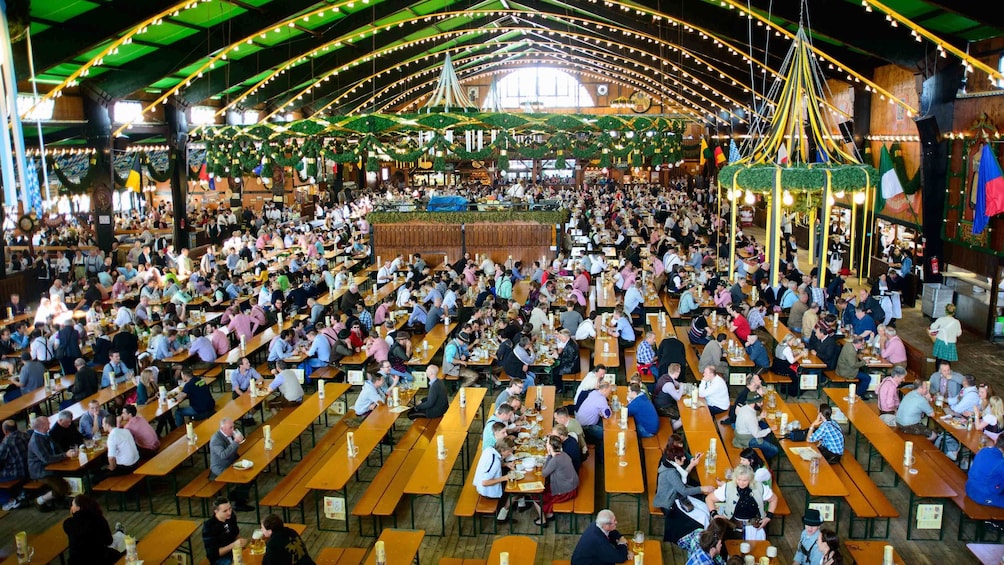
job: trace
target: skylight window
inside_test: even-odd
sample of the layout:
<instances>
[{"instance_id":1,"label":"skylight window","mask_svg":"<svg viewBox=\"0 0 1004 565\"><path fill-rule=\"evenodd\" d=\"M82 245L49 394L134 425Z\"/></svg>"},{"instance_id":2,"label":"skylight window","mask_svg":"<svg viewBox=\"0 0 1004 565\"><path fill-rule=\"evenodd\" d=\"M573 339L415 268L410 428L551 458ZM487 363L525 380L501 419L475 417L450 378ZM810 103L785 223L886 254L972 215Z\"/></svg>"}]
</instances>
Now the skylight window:
<instances>
[{"instance_id":1,"label":"skylight window","mask_svg":"<svg viewBox=\"0 0 1004 565\"><path fill-rule=\"evenodd\" d=\"M496 83L486 97L483 105L484 109L503 108L521 108L532 111L540 111L545 108L560 108L593 107L595 102L584 86L570 74L564 71L548 67L527 67L515 71L507 75Z\"/></svg>"},{"instance_id":2,"label":"skylight window","mask_svg":"<svg viewBox=\"0 0 1004 565\"><path fill-rule=\"evenodd\" d=\"M38 99L39 98L31 94L18 94L17 101L17 106L20 112L28 109L34 107L34 108L28 115L23 118L27 121L47 121L52 119L54 107L54 99L50 99L44 100L36 106Z\"/></svg>"},{"instance_id":3,"label":"skylight window","mask_svg":"<svg viewBox=\"0 0 1004 565\"><path fill-rule=\"evenodd\" d=\"M146 121L142 112L143 104L137 101L128 101L122 100L115 103L113 109L113 118L115 123L138 123Z\"/></svg>"},{"instance_id":4,"label":"skylight window","mask_svg":"<svg viewBox=\"0 0 1004 565\"><path fill-rule=\"evenodd\" d=\"M217 109L209 106L193 106L190 111L191 125L203 125L214 124L216 120L215 114Z\"/></svg>"}]
</instances>

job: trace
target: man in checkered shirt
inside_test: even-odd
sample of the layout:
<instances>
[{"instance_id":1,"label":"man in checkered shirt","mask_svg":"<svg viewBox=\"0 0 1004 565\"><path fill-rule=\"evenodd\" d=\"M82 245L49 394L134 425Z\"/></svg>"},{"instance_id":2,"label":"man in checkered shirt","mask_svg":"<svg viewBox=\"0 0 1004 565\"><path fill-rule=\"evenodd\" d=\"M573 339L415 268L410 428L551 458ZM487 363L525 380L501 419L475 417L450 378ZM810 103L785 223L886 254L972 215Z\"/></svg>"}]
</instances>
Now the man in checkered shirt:
<instances>
[{"instance_id":1,"label":"man in checkered shirt","mask_svg":"<svg viewBox=\"0 0 1004 565\"><path fill-rule=\"evenodd\" d=\"M808 442L818 442L820 451L827 462L834 463L839 461L844 451L845 440L839 425L831 420L832 410L828 404L822 403L819 408L819 414L808 430Z\"/></svg>"},{"instance_id":2,"label":"man in checkered shirt","mask_svg":"<svg viewBox=\"0 0 1004 565\"><path fill-rule=\"evenodd\" d=\"M652 376L658 378L657 356L655 350L655 345L656 337L654 332L647 332L644 340L637 346L636 360L640 373L643 369L651 372Z\"/></svg>"}]
</instances>

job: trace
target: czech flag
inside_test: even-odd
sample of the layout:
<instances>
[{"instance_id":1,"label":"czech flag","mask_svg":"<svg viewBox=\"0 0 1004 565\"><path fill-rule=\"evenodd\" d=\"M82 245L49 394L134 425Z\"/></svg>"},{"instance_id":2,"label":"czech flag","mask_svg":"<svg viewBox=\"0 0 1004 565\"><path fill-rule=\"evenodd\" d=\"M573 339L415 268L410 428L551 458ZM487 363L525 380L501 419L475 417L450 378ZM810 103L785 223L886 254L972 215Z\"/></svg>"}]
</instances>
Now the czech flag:
<instances>
[{"instance_id":1,"label":"czech flag","mask_svg":"<svg viewBox=\"0 0 1004 565\"><path fill-rule=\"evenodd\" d=\"M140 192L141 187L140 156L138 152L135 152L132 164L125 183L126 188L130 189L135 192Z\"/></svg>"},{"instance_id":2,"label":"czech flag","mask_svg":"<svg viewBox=\"0 0 1004 565\"><path fill-rule=\"evenodd\" d=\"M1004 212L1004 177L996 156L988 143L983 145L978 173L976 202L974 214L973 229L973 234L981 234L985 229L991 216Z\"/></svg>"}]
</instances>

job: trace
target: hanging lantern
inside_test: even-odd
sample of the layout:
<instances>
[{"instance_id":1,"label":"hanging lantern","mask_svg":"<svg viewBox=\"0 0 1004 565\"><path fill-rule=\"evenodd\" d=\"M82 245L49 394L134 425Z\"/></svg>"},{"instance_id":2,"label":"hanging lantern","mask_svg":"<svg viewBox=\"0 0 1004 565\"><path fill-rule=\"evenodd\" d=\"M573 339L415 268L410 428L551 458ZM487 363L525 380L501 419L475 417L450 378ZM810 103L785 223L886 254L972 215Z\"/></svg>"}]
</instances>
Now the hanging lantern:
<instances>
[{"instance_id":1,"label":"hanging lantern","mask_svg":"<svg viewBox=\"0 0 1004 565\"><path fill-rule=\"evenodd\" d=\"M793 205L794 199L790 191L784 190L782 197L782 202L784 206L789 207Z\"/></svg>"},{"instance_id":2,"label":"hanging lantern","mask_svg":"<svg viewBox=\"0 0 1004 565\"><path fill-rule=\"evenodd\" d=\"M756 201L754 193L751 191L746 191L745 198L745 203L749 205L753 205Z\"/></svg>"},{"instance_id":3,"label":"hanging lantern","mask_svg":"<svg viewBox=\"0 0 1004 565\"><path fill-rule=\"evenodd\" d=\"M858 205L863 204L866 198L864 191L859 191L854 194L853 198L853 202Z\"/></svg>"},{"instance_id":4,"label":"hanging lantern","mask_svg":"<svg viewBox=\"0 0 1004 565\"><path fill-rule=\"evenodd\" d=\"M835 193L835 198L839 199L843 199L845 196L845 192L842 190Z\"/></svg>"}]
</instances>

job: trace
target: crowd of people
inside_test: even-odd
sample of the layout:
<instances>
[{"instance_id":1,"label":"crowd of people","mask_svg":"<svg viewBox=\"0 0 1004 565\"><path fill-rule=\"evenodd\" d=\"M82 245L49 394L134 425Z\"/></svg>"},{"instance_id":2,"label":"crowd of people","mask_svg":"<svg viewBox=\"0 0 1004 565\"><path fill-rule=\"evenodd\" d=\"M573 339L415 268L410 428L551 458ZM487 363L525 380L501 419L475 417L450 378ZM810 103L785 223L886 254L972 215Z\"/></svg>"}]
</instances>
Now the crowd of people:
<instances>
[{"instance_id":1,"label":"crowd of people","mask_svg":"<svg viewBox=\"0 0 1004 565\"><path fill-rule=\"evenodd\" d=\"M5 421L0 449L0 481L39 480L48 487L34 502L45 511L73 501L78 513L101 514L87 497L70 498L69 484L45 465L76 455L76 447L96 437L108 437L108 460L98 478L132 472L144 457L156 452L161 431L212 417L216 403L205 380L194 373L283 317L293 322L266 345L274 408L301 403L313 372L358 354L365 357L365 381L353 408L362 419L388 399L391 389L413 382L412 336L460 322L445 344L441 363L424 367L429 391L408 416L440 418L450 405L445 379L457 378L463 386L482 386L507 376L484 428L474 479L479 495L500 500L497 520L512 521L515 508L534 506L537 526L550 524L555 504L577 496L580 463L588 456L603 457L603 420L619 414L620 403L601 364L583 374L567 406L557 407L552 435L544 439L542 503L508 498L503 487L513 472L514 439L526 426L523 391L541 383L564 390L567 376L581 373L579 348L594 349L597 337L615 337L622 349L636 347L637 374L628 375L627 409L641 438L657 436L664 416L680 432L679 402L693 389L733 430L743 458L723 485L696 487L691 472L704 455L688 452L679 433L662 450L655 503L667 517L664 538L689 552L688 564L726 563L726 539L763 539L777 502L768 463L779 455L778 439L764 423L763 405L769 394L759 377L765 370L789 379L788 395L800 396L800 362L813 354L842 377L856 380L861 400L872 400L862 349L870 347L895 367L876 389L882 421L907 433L938 438L921 422L939 395L952 413L972 417L989 434L1000 433L1004 406L993 390L951 370L959 329L950 310L932 326L940 370L900 399L907 359L903 342L879 298L896 283L883 277L872 291L850 292L839 271L825 273L826 286L821 288L819 267L803 273L794 253L781 262L779 279L772 285L762 243L739 229L737 270L728 274L727 215L719 215L714 190L679 179L670 187L604 185L584 189L548 184L533 187L533 198L557 200L571 212L555 257L546 263L463 255L454 263L432 266L418 253L389 258L374 275L379 286L404 278L397 291L370 306L347 264L331 256L370 258L368 210L406 194L395 189L359 195L353 202L318 206L313 222L268 205L258 213L222 214L207 220L218 240L197 257L158 234L171 212L134 220L145 230L130 244L118 244L110 252L73 250L88 243L67 226L45 238L68 238L69 249L55 255L53 282L30 321L0 331L0 350L11 378L7 401L42 387L47 364L58 362L62 373L77 376L63 409L107 387L133 380L137 390L109 409L93 404L77 423L69 413L35 419L28 433ZM233 513L251 510L250 491L239 486L217 501L202 533L212 564L243 544ZM631 556L612 512L602 511L572 554L573 565L619 563ZM797 563L841 563L838 537L811 510L805 513ZM689 320L686 344L670 333L658 343L646 317L645 294L651 291L680 299L675 316ZM800 433L834 463L844 454L844 439L830 406L821 404L816 419ZM225 417L209 443L211 479L234 463L244 435ZM755 366L734 398L729 389L726 336L715 323L721 316ZM157 400L160 386L177 390L178 408L154 423L137 416L137 406ZM235 399L265 379L245 356L230 375L230 392ZM260 524L275 552L304 543L275 515ZM982 478L1000 475L1001 443L977 454L970 472ZM769 352L765 324L772 314L786 315L792 333ZM617 301L609 316L597 315L596 289L609 278ZM701 346L698 370L686 383L687 348ZM999 493L973 488L973 500L1004 507ZM493 360L486 371L474 370L472 362L477 350L488 350ZM465 194L480 199L499 188L470 186ZM27 499L15 490L4 509L18 509ZM25 312L25 305L14 295L7 306L15 316ZM295 368L284 361L298 351L307 358ZM182 353L194 361L182 368L169 360ZM940 445L952 457L960 450L948 438ZM217 311L222 316L206 324L198 312ZM524 300L513 299L520 283L530 288ZM107 545L104 528L88 542ZM321 300L337 291L339 300Z\"/></svg>"}]
</instances>

